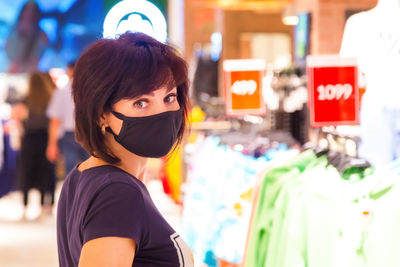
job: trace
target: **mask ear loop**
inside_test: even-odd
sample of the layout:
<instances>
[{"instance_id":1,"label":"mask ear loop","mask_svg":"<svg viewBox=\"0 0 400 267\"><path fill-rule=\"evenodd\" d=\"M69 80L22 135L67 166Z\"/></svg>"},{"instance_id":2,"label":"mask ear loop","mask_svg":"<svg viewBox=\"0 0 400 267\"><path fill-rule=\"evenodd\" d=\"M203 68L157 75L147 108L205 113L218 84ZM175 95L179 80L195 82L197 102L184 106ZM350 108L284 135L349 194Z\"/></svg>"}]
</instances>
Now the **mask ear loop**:
<instances>
[{"instance_id":1,"label":"mask ear loop","mask_svg":"<svg viewBox=\"0 0 400 267\"><path fill-rule=\"evenodd\" d=\"M118 139L118 135L115 134L111 128L112 127L107 126L109 127L105 127L105 131L106 131L112 134L112 136L113 134L116 139L117 141Z\"/></svg>"},{"instance_id":2,"label":"mask ear loop","mask_svg":"<svg viewBox=\"0 0 400 267\"><path fill-rule=\"evenodd\" d=\"M121 120L124 120L129 118L124 115L118 112L114 111L112 111L112 114L117 118Z\"/></svg>"},{"instance_id":3,"label":"mask ear loop","mask_svg":"<svg viewBox=\"0 0 400 267\"><path fill-rule=\"evenodd\" d=\"M114 136L117 141L119 140L119 139L118 135L114 133L114 131L110 128L112 127L103 125L102 126L102 131L105 136L106 131L107 132L108 132ZM119 119L123 121L126 119L124 115L120 113L113 111L111 111L114 116ZM104 126L104 133L103 130L103 126Z\"/></svg>"}]
</instances>

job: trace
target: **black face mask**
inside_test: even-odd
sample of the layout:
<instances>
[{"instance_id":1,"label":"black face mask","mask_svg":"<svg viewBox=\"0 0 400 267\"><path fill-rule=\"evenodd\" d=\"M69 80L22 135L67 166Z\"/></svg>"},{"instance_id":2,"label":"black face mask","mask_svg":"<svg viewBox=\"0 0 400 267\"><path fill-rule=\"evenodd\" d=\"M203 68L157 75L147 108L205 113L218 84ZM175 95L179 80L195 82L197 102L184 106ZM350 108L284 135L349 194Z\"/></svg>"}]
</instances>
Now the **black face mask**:
<instances>
[{"instance_id":1,"label":"black face mask","mask_svg":"<svg viewBox=\"0 0 400 267\"><path fill-rule=\"evenodd\" d=\"M106 127L107 131L113 134L116 141L129 151L139 156L154 158L159 158L167 155L177 140L178 133L182 125L183 113L183 109L166 112L150 116L142 117L127 117L120 113L112 111L113 115L122 120L123 120L121 131L117 136L110 127Z\"/></svg>"}]
</instances>

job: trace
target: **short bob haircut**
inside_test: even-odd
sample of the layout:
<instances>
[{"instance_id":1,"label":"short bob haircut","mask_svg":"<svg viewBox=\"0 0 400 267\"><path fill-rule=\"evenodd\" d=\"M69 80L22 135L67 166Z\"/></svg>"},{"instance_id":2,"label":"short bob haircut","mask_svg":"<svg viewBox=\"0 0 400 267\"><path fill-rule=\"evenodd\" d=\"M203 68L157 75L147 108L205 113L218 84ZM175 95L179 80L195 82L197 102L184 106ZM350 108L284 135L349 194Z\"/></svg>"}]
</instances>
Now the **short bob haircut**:
<instances>
[{"instance_id":1,"label":"short bob haircut","mask_svg":"<svg viewBox=\"0 0 400 267\"><path fill-rule=\"evenodd\" d=\"M120 161L105 144L105 139L99 124L101 115L111 111L114 104L122 99L132 99L159 89L164 86L170 88L177 87L178 101L184 113L183 125L179 131L177 145L181 142L184 134L189 106L188 87L189 89L188 69L185 61L172 46L164 44L144 34L127 32L116 39L101 39L95 42L80 56L75 65L72 88L72 92L75 105L75 132L77 141L93 156L100 158L111 164L119 163Z\"/></svg>"}]
</instances>

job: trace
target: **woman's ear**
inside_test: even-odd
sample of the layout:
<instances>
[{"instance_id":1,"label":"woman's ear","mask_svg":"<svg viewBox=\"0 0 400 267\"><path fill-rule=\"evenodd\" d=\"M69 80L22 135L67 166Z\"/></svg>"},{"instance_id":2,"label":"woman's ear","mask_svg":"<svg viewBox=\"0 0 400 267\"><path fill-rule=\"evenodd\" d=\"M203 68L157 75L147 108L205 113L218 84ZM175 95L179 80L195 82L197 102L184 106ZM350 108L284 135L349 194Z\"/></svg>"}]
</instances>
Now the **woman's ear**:
<instances>
[{"instance_id":1,"label":"woman's ear","mask_svg":"<svg viewBox=\"0 0 400 267\"><path fill-rule=\"evenodd\" d=\"M98 122L99 127L105 126L108 127L109 125L108 121L109 117L109 114L111 113L107 113L103 112L100 116Z\"/></svg>"},{"instance_id":2,"label":"woman's ear","mask_svg":"<svg viewBox=\"0 0 400 267\"><path fill-rule=\"evenodd\" d=\"M108 117L104 112L100 117L98 123L98 125L101 129L102 134L105 135L106 133L106 128L109 127L108 121Z\"/></svg>"}]
</instances>

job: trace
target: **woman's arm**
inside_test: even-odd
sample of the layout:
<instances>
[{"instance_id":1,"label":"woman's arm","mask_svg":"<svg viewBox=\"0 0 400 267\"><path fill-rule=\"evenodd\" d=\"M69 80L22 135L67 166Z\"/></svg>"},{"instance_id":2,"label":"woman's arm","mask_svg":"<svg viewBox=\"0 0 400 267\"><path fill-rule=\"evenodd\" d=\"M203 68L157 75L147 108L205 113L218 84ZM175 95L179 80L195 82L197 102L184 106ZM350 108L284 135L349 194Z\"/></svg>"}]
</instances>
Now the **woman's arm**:
<instances>
[{"instance_id":1,"label":"woman's arm","mask_svg":"<svg viewBox=\"0 0 400 267\"><path fill-rule=\"evenodd\" d=\"M51 162L56 162L57 159L59 154L58 139L58 135L61 124L61 120L57 118L51 118L49 123L48 138L48 142L46 151L46 155L47 159Z\"/></svg>"},{"instance_id":2,"label":"woman's arm","mask_svg":"<svg viewBox=\"0 0 400 267\"><path fill-rule=\"evenodd\" d=\"M22 103L18 103L13 106L11 112L11 119L19 121L25 120L28 116L29 112L27 107L26 105Z\"/></svg>"},{"instance_id":3,"label":"woman's arm","mask_svg":"<svg viewBox=\"0 0 400 267\"><path fill-rule=\"evenodd\" d=\"M136 244L134 240L129 238L113 237L103 237L101 238L93 239L84 244L80 256L79 267L131 267L132 265L135 254Z\"/></svg>"}]
</instances>

